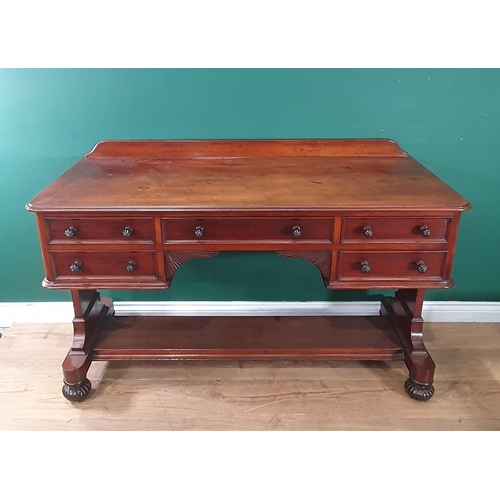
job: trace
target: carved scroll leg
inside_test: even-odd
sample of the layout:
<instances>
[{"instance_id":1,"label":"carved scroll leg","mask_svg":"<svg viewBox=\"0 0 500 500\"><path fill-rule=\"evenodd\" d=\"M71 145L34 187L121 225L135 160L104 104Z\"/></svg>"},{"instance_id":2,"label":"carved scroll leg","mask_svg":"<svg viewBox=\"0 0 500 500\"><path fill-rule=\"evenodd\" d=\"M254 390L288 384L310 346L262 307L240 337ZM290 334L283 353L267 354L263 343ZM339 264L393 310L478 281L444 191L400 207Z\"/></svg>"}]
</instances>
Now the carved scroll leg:
<instances>
[{"instance_id":1,"label":"carved scroll leg","mask_svg":"<svg viewBox=\"0 0 500 500\"><path fill-rule=\"evenodd\" d=\"M430 399L434 393L433 381L434 377L435 365L424 344L423 337L423 320L421 316L425 290L421 289L398 290L393 298L387 297L383 299L381 313L388 315L401 341L404 350L405 362L409 371L409 377L405 383L405 388L410 397L422 401Z\"/></svg>"},{"instance_id":2,"label":"carved scroll leg","mask_svg":"<svg viewBox=\"0 0 500 500\"><path fill-rule=\"evenodd\" d=\"M97 338L106 315L114 313L111 299L101 299L99 293L94 290L87 291L73 290L71 292L75 313L75 317L73 321L74 334L72 346L62 365L63 370L64 382L62 393L69 401L82 401L90 394L91 383L86 376L92 360L91 355L92 348Z\"/></svg>"}]
</instances>

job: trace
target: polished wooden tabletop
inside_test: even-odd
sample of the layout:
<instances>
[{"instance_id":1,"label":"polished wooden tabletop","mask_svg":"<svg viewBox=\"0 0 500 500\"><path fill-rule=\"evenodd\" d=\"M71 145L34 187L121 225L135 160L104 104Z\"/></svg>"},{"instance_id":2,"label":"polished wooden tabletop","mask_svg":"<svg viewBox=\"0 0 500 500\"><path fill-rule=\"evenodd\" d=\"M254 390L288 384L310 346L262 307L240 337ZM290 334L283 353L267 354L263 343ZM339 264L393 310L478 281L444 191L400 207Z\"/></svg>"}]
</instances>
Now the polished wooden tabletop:
<instances>
[{"instance_id":1,"label":"polished wooden tabletop","mask_svg":"<svg viewBox=\"0 0 500 500\"><path fill-rule=\"evenodd\" d=\"M31 211L126 210L161 211L166 210L242 210L249 211L298 210L355 210L386 209L417 210L423 207L428 211L467 210L470 206L466 200L390 140L336 140L252 141L229 140L225 141L104 141L33 199L27 207Z\"/></svg>"}]
</instances>

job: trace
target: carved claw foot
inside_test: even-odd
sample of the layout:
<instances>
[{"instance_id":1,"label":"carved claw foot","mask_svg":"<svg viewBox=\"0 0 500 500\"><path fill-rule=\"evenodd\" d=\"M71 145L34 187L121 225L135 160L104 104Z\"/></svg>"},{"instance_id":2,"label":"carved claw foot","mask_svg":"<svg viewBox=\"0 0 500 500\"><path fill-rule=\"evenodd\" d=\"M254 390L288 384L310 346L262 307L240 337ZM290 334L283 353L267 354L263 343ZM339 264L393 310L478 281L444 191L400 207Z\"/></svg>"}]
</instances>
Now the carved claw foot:
<instances>
[{"instance_id":1,"label":"carved claw foot","mask_svg":"<svg viewBox=\"0 0 500 500\"><path fill-rule=\"evenodd\" d=\"M62 389L62 393L64 397L70 401L75 402L83 401L87 397L90 392L91 387L91 383L89 379L85 378L80 382L76 384L69 384L65 382Z\"/></svg>"},{"instance_id":2,"label":"carved claw foot","mask_svg":"<svg viewBox=\"0 0 500 500\"><path fill-rule=\"evenodd\" d=\"M421 401L425 401L429 399L433 396L434 392L434 388L432 384L428 383L426 384L420 383L408 377L404 385L407 392L410 397L417 400Z\"/></svg>"}]
</instances>

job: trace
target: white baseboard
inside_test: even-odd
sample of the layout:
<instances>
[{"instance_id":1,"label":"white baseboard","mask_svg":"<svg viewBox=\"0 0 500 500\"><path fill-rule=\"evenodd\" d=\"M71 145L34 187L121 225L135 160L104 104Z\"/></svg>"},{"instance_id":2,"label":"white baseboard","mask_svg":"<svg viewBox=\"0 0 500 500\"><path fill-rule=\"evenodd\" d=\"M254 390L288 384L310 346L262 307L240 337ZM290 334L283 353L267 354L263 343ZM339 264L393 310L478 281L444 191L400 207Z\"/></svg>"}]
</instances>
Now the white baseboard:
<instances>
[{"instance_id":1,"label":"white baseboard","mask_svg":"<svg viewBox=\"0 0 500 500\"><path fill-rule=\"evenodd\" d=\"M33 303L19 302L13 303L0 303L0 327L8 327L14 323L62 323L71 322L74 316L73 308L71 302L37 302Z\"/></svg>"},{"instance_id":2,"label":"white baseboard","mask_svg":"<svg viewBox=\"0 0 500 500\"><path fill-rule=\"evenodd\" d=\"M122 316L138 315L191 316L375 316L379 314L380 305L379 301L343 302L257 302L235 301L206 301L158 302L136 301L132 302L114 301L116 314ZM500 322L500 302L425 301L423 309L423 320L431 322ZM74 316L71 302L48 302L20 303L0 303L0 327L7 327L15 323L70 323Z\"/></svg>"},{"instance_id":3,"label":"white baseboard","mask_svg":"<svg viewBox=\"0 0 500 500\"><path fill-rule=\"evenodd\" d=\"M369 316L375 316L379 314L380 302L267 302L233 301L222 302L208 301L200 301L170 302L166 303L160 302L125 302L115 303L115 310L118 315L130 316L134 315L145 316L151 315L182 316L354 316L358 315Z\"/></svg>"}]
</instances>

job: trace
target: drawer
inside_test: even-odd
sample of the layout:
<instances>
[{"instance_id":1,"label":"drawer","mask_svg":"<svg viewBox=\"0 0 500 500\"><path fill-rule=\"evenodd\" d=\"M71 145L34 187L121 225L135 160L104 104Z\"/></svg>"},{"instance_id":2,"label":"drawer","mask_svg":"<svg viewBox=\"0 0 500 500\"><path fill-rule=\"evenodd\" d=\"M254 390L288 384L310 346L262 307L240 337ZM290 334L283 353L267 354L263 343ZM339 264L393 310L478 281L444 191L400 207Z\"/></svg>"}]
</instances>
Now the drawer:
<instances>
[{"instance_id":1,"label":"drawer","mask_svg":"<svg viewBox=\"0 0 500 500\"><path fill-rule=\"evenodd\" d=\"M414 280L422 279L422 280L442 278L446 254L445 252L362 252L357 253L351 252L341 252L339 263L339 279L363 279L367 280L385 278L406 278Z\"/></svg>"},{"instance_id":2,"label":"drawer","mask_svg":"<svg viewBox=\"0 0 500 500\"><path fill-rule=\"evenodd\" d=\"M389 217L347 217L343 219L342 228L342 242L383 242L396 241L413 242L438 241L442 242L446 241L449 219L445 218L429 218L425 217L417 218Z\"/></svg>"},{"instance_id":3,"label":"drawer","mask_svg":"<svg viewBox=\"0 0 500 500\"><path fill-rule=\"evenodd\" d=\"M56 279L61 277L77 279L81 277L117 278L134 278L141 277L154 278L157 276L155 260L155 252L52 252L51 256L54 272Z\"/></svg>"},{"instance_id":4,"label":"drawer","mask_svg":"<svg viewBox=\"0 0 500 500\"><path fill-rule=\"evenodd\" d=\"M242 218L172 219L163 219L163 235L164 241L239 241L250 240L263 241L284 240L305 241L312 240L326 242L331 242L333 230L333 223L331 219L293 218L262 218Z\"/></svg>"},{"instance_id":5,"label":"drawer","mask_svg":"<svg viewBox=\"0 0 500 500\"><path fill-rule=\"evenodd\" d=\"M45 221L47 227L49 238L49 243L67 243L100 242L126 243L130 242L153 243L153 218L47 218Z\"/></svg>"}]
</instances>

